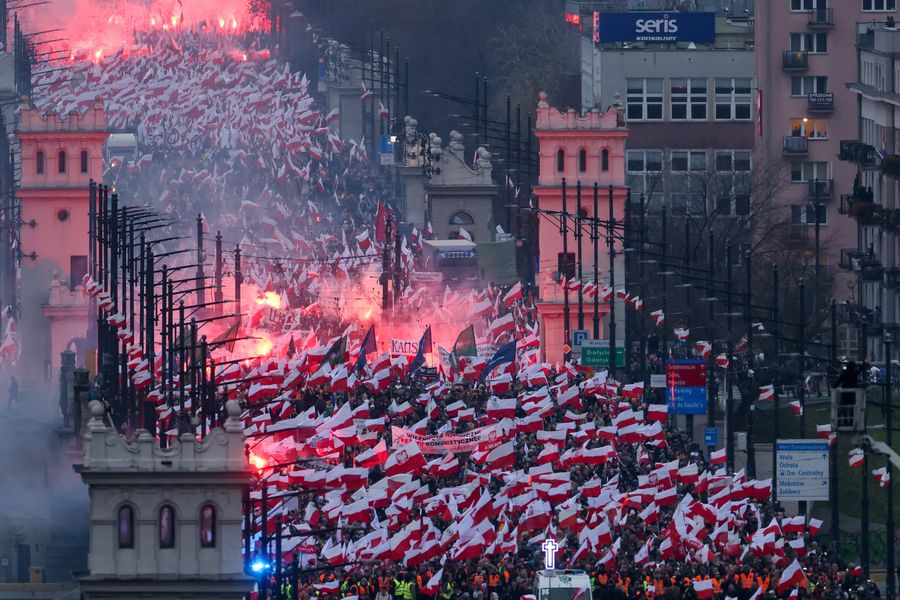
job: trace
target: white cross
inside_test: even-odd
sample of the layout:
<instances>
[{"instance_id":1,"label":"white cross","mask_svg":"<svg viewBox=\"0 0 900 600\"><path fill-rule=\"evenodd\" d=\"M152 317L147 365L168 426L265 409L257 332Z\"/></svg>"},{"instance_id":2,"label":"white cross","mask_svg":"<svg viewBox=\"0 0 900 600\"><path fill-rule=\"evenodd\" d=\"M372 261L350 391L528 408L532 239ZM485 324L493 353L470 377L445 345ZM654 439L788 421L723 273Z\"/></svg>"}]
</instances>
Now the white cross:
<instances>
[{"instance_id":1,"label":"white cross","mask_svg":"<svg viewBox=\"0 0 900 600\"><path fill-rule=\"evenodd\" d=\"M553 539L549 538L544 541L542 545L545 555L545 569L550 570L555 570L555 557L556 551L559 547L559 544Z\"/></svg>"}]
</instances>

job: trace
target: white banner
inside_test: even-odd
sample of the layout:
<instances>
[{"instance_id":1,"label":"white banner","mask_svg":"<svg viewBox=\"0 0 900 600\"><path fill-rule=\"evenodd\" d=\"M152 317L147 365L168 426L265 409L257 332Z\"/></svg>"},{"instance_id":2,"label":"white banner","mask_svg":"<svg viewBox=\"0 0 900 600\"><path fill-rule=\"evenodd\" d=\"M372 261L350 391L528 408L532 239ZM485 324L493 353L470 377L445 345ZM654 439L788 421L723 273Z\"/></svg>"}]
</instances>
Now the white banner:
<instances>
[{"instance_id":1,"label":"white banner","mask_svg":"<svg viewBox=\"0 0 900 600\"><path fill-rule=\"evenodd\" d=\"M499 423L474 429L460 434L450 432L433 435L418 434L403 428L392 426L392 447L399 447L414 441L424 454L443 454L447 452L470 452L479 449L487 449L500 444L502 440L502 429Z\"/></svg>"}]
</instances>

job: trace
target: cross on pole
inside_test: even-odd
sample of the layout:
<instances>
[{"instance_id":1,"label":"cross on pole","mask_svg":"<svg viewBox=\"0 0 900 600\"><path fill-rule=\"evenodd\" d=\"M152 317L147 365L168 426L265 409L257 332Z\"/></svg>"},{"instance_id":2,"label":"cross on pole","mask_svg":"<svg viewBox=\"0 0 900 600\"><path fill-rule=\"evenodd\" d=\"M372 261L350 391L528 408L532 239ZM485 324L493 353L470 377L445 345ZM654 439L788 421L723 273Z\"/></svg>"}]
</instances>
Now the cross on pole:
<instances>
[{"instance_id":1,"label":"cross on pole","mask_svg":"<svg viewBox=\"0 0 900 600\"><path fill-rule=\"evenodd\" d=\"M555 568L556 550L559 548L559 544L554 539L548 538L543 542L542 547L545 554L544 558L545 570L554 570Z\"/></svg>"}]
</instances>

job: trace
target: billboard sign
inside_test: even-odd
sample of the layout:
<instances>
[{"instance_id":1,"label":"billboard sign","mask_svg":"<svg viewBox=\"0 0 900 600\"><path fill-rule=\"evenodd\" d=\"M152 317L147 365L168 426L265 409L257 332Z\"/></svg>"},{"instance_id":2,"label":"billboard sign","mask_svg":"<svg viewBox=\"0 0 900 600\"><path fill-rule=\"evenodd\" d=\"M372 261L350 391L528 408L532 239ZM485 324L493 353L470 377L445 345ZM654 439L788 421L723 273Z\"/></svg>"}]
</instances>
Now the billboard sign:
<instances>
[{"instance_id":1,"label":"billboard sign","mask_svg":"<svg viewBox=\"0 0 900 600\"><path fill-rule=\"evenodd\" d=\"M791 500L804 501L827 501L829 497L829 446L827 440L811 439L777 439L776 444L776 460L778 471L776 496L779 501Z\"/></svg>"},{"instance_id":2,"label":"billboard sign","mask_svg":"<svg viewBox=\"0 0 900 600\"><path fill-rule=\"evenodd\" d=\"M710 44L715 43L715 12L620 12L622 13L600 13L596 36L597 43L634 42L666 43L687 42Z\"/></svg>"},{"instance_id":3,"label":"billboard sign","mask_svg":"<svg viewBox=\"0 0 900 600\"><path fill-rule=\"evenodd\" d=\"M702 360L669 360L666 364L666 394L669 414L705 414L707 410L707 362Z\"/></svg>"}]
</instances>

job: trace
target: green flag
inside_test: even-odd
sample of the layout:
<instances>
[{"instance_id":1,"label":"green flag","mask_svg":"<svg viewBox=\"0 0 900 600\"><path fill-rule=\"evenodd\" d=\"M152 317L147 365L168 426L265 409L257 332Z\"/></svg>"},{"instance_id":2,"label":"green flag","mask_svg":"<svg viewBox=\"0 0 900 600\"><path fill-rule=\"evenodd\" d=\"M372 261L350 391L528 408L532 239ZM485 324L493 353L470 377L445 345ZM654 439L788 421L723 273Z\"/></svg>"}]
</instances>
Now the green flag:
<instances>
[{"instance_id":1,"label":"green flag","mask_svg":"<svg viewBox=\"0 0 900 600\"><path fill-rule=\"evenodd\" d=\"M459 334L453 346L453 352L457 357L464 356L477 356L477 346L475 337L474 326L470 325Z\"/></svg>"},{"instance_id":2,"label":"green flag","mask_svg":"<svg viewBox=\"0 0 900 600\"><path fill-rule=\"evenodd\" d=\"M343 336L333 344L324 357L322 364L328 363L333 368L345 362L346 344L346 338Z\"/></svg>"},{"instance_id":3,"label":"green flag","mask_svg":"<svg viewBox=\"0 0 900 600\"><path fill-rule=\"evenodd\" d=\"M464 356L477 356L477 347L474 330L474 326L470 325L459 334L455 342L450 355L450 361L453 372L459 373L459 357Z\"/></svg>"}]
</instances>

